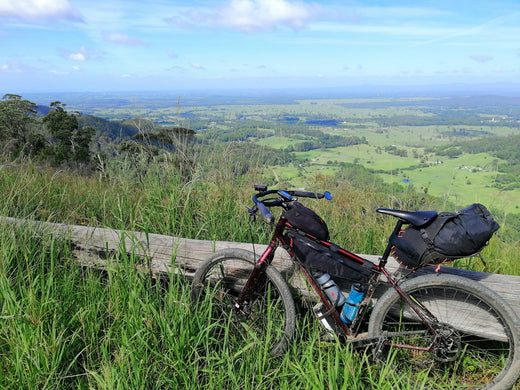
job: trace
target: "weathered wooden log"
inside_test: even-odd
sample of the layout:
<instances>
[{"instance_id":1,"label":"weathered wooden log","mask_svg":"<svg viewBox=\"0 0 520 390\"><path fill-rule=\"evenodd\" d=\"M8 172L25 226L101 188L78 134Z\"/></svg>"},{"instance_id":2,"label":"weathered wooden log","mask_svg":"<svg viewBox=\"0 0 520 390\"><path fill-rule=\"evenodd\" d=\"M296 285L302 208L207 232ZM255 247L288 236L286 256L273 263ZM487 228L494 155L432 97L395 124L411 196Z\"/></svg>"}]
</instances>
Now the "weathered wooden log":
<instances>
[{"instance_id":1,"label":"weathered wooden log","mask_svg":"<svg viewBox=\"0 0 520 390\"><path fill-rule=\"evenodd\" d=\"M5 217L1 217L3 223L24 224L29 224L46 233L53 234L69 240L73 248L73 254L80 265L106 268L107 264L116 263L122 254L139 257L142 261L139 265L143 271L155 276L167 274L171 272L180 272L188 278L192 277L199 265L207 256L220 249L236 247L254 251L259 254L265 249L265 245L219 241L196 240L149 233L125 231L94 227L28 221ZM516 312L520 314L520 276L516 276L493 274L464 270L448 267L441 267L440 272L461 275L480 282L500 294L513 308ZM275 260L275 266L284 274L292 273L293 267L292 262L286 252L279 248L276 253ZM306 295L304 284L296 278L291 278L291 282L294 288L301 289L302 293ZM435 267L427 267L415 273L417 275L435 272ZM398 268L396 262L390 261L386 267L392 272ZM366 255L360 255L373 262L377 262L378 256ZM340 284L341 289L347 289L348 285ZM114 259L108 263L106 259Z\"/></svg>"}]
</instances>

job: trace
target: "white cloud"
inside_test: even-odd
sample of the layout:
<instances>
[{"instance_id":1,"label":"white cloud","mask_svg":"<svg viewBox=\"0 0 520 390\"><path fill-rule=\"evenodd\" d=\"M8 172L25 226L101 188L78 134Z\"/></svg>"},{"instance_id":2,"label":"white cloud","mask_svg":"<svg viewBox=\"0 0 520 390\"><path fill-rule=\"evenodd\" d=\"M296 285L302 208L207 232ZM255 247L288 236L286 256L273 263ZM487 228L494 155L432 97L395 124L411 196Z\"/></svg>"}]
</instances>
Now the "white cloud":
<instances>
[{"instance_id":1,"label":"white cloud","mask_svg":"<svg viewBox=\"0 0 520 390\"><path fill-rule=\"evenodd\" d=\"M0 68L1 71L5 73L20 73L21 71L20 67L19 69L15 64L3 64Z\"/></svg>"},{"instance_id":2,"label":"white cloud","mask_svg":"<svg viewBox=\"0 0 520 390\"><path fill-rule=\"evenodd\" d=\"M70 4L69 0L0 0L0 19L4 18L28 21L57 20L82 21L83 18L80 12Z\"/></svg>"},{"instance_id":3,"label":"white cloud","mask_svg":"<svg viewBox=\"0 0 520 390\"><path fill-rule=\"evenodd\" d=\"M108 42L125 45L130 46L148 46L147 44L142 41L138 38L132 37L125 34L119 33L103 33L103 39Z\"/></svg>"},{"instance_id":4,"label":"white cloud","mask_svg":"<svg viewBox=\"0 0 520 390\"><path fill-rule=\"evenodd\" d=\"M86 58L85 54L81 53L72 53L68 56L71 60L76 61L85 61L86 59Z\"/></svg>"},{"instance_id":5,"label":"white cloud","mask_svg":"<svg viewBox=\"0 0 520 390\"><path fill-rule=\"evenodd\" d=\"M494 59L493 58L493 57L488 56L484 55L474 55L469 57L476 62L485 63L483 62L488 62Z\"/></svg>"},{"instance_id":6,"label":"white cloud","mask_svg":"<svg viewBox=\"0 0 520 390\"><path fill-rule=\"evenodd\" d=\"M202 25L209 26L216 26L229 28L249 33L267 30L274 30L281 27L288 27L292 29L300 29L304 27L320 12L321 8L318 4L311 4L300 1L282 0L231 0L225 6L209 11L192 10L186 13L184 17L176 16L168 19L168 22L182 27L193 27Z\"/></svg>"},{"instance_id":7,"label":"white cloud","mask_svg":"<svg viewBox=\"0 0 520 390\"><path fill-rule=\"evenodd\" d=\"M5 63L1 66L0 67L0 71L6 73L18 73L31 72L35 69L25 64L15 60L11 60L7 62L9 63Z\"/></svg>"},{"instance_id":8,"label":"white cloud","mask_svg":"<svg viewBox=\"0 0 520 390\"><path fill-rule=\"evenodd\" d=\"M272 29L282 25L288 26L292 28L302 28L312 16L312 6L301 2L291 2L284 0L232 0L230 4L219 10L221 25L230 27L245 31L255 31L267 29Z\"/></svg>"},{"instance_id":9,"label":"white cloud","mask_svg":"<svg viewBox=\"0 0 520 390\"><path fill-rule=\"evenodd\" d=\"M50 73L61 76L63 75L67 75L70 73L65 71L51 70Z\"/></svg>"},{"instance_id":10,"label":"white cloud","mask_svg":"<svg viewBox=\"0 0 520 390\"><path fill-rule=\"evenodd\" d=\"M83 46L81 46L78 50L74 52L67 50L60 50L61 54L63 57L73 61L82 62L90 60L98 60L103 59L104 53L99 50L95 49L91 49Z\"/></svg>"}]
</instances>

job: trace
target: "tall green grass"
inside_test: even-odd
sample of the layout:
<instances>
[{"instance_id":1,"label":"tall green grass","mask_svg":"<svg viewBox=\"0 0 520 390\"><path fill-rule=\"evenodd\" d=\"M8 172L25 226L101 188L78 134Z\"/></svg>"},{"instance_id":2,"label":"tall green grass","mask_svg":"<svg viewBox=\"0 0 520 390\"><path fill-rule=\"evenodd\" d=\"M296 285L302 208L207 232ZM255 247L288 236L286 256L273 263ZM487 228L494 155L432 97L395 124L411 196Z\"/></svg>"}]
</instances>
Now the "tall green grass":
<instances>
[{"instance_id":1,"label":"tall green grass","mask_svg":"<svg viewBox=\"0 0 520 390\"><path fill-rule=\"evenodd\" d=\"M0 167L0 214L4 216L72 224L81 224L139 231L145 231L194 238L240 240L246 239L241 228L246 214L246 199L250 199L251 189L248 185L247 191L232 184L224 185L198 180L184 182L179 178L175 169L156 167L152 169L144 182L139 182L132 176L124 172L108 180L103 180L95 176L83 177L69 171L38 167L31 164L27 165Z\"/></svg>"},{"instance_id":2,"label":"tall green grass","mask_svg":"<svg viewBox=\"0 0 520 390\"><path fill-rule=\"evenodd\" d=\"M303 314L300 321L299 334L290 351L281 358L272 359L266 350L249 346L231 350L228 346L213 338L212 330L215 325L209 322L204 307L194 310L189 301L189 284L179 276L172 275L164 280L154 280L137 272L132 256L110 264L107 271L79 268L72 260L67 245L47 232L21 228L11 231L4 227L0 237L0 388L55 389L156 389L164 388L219 389L297 388L302 389L329 388L371 388L376 389L393 388L393 381L379 375L379 370L369 365L363 355L354 354L349 347L333 342L321 344L317 324Z\"/></svg>"},{"instance_id":3,"label":"tall green grass","mask_svg":"<svg viewBox=\"0 0 520 390\"><path fill-rule=\"evenodd\" d=\"M122 252L117 259L109 259L106 271L82 268L75 263L67 243L50 232L28 227L1 224L0 232L0 388L53 389L166 389L174 388L241 389L294 388L303 389L407 389L382 368L371 365L366 357L339 343L320 341L319 324L302 311L298 324L298 334L288 353L274 360L262 349L246 345L236 350L215 339L204 306L194 311L189 298L189 282L174 274L161 281L137 272L138 258ZM152 169L144 182L135 181L130 172L112 172L109 178L81 177L69 172L28 165L0 167L0 214L4 216L161 233L193 238L238 241L250 241L246 206L251 206L251 184L262 181L259 174L237 179L223 174L223 179L208 180L205 174L187 181L177 177L173 168ZM317 209L329 223L334 241L362 253L376 253L381 251L392 223L372 213L373 207L391 206L394 200L385 195L370 191L362 193L348 183L334 183L333 189L329 178L317 177L312 184L315 190L329 189L337 196L333 202L310 200L309 205ZM489 247L492 266L506 273L518 273L518 264L512 267L508 262L518 258L518 248L498 242ZM269 230L259 223L253 226L253 233L265 241Z\"/></svg>"},{"instance_id":4,"label":"tall green grass","mask_svg":"<svg viewBox=\"0 0 520 390\"><path fill-rule=\"evenodd\" d=\"M247 208L252 206L252 185L262 183L265 178L260 171L236 178L219 160L211 162L220 167L217 171L206 168L204 173L195 172L190 181L181 180L174 167L162 166L151 166L144 181L137 181L130 171L119 171L115 169L110 173L110 179L102 179L96 176L81 177L70 171L39 167L31 164L0 167L0 215L70 224L81 224L199 239L248 242L253 238L265 243L272 230L260 222L250 225ZM333 201L305 199L305 203L323 216L329 226L333 241L358 253L381 254L395 221L374 211L378 207L413 209L436 209L440 207L439 200L423 194L409 193L394 194L384 193L367 183L361 186L318 174L306 183L306 189L321 192L329 189L333 194ZM520 274L520 247L517 242L503 241L500 233L512 228L504 221L498 220L502 228L483 252L487 265L484 269L480 261L474 259L458 261L457 266L482 271L516 275Z\"/></svg>"}]
</instances>

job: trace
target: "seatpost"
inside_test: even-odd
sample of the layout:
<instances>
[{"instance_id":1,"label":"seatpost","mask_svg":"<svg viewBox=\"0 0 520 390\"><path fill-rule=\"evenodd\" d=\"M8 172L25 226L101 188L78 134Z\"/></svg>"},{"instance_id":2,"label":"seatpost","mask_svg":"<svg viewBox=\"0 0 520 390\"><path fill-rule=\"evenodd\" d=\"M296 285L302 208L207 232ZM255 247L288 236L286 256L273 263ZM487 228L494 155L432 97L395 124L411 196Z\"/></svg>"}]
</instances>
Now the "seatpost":
<instances>
[{"instance_id":1,"label":"seatpost","mask_svg":"<svg viewBox=\"0 0 520 390\"><path fill-rule=\"evenodd\" d=\"M398 219L391 235L389 238L387 245L383 254L380 260L381 265L386 265L388 258L390 255L392 247L393 246L390 239L393 236L398 236L401 229L403 225L404 221L400 219Z\"/></svg>"}]
</instances>

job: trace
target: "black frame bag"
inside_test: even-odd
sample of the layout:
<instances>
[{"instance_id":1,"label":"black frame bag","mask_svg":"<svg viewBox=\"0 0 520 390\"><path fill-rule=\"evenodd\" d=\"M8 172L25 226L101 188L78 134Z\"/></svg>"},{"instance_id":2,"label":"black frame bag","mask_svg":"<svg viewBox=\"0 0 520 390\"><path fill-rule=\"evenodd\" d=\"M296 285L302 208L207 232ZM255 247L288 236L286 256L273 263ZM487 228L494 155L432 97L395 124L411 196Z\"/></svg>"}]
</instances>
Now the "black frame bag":
<instances>
[{"instance_id":1,"label":"black frame bag","mask_svg":"<svg viewBox=\"0 0 520 390\"><path fill-rule=\"evenodd\" d=\"M366 259L363 264L357 263L340 252L340 247L335 244L331 243L327 246L311 238L300 232L289 230L286 234L286 239L290 247L294 253L306 267L328 273L333 277L344 279L365 284L369 281L372 275L372 268L374 264Z\"/></svg>"},{"instance_id":2,"label":"black frame bag","mask_svg":"<svg viewBox=\"0 0 520 390\"><path fill-rule=\"evenodd\" d=\"M500 227L486 207L481 204L476 203L455 213L445 212L441 213L426 226L418 227L411 225L396 235L391 235L390 242L394 245L392 255L398 262L412 268L418 268L433 264L438 264L449 261L478 254L488 243L492 236Z\"/></svg>"}]
</instances>

